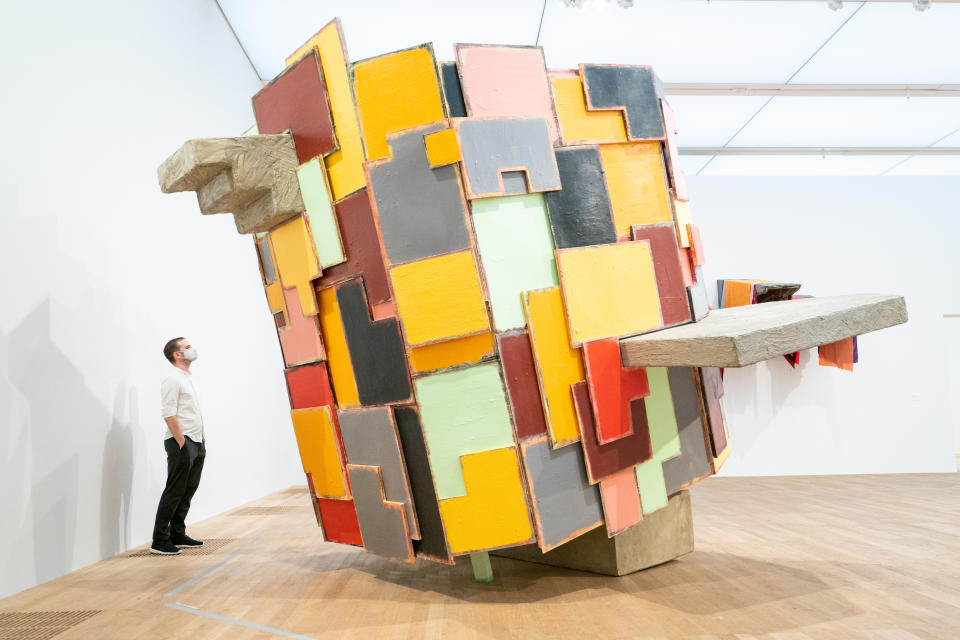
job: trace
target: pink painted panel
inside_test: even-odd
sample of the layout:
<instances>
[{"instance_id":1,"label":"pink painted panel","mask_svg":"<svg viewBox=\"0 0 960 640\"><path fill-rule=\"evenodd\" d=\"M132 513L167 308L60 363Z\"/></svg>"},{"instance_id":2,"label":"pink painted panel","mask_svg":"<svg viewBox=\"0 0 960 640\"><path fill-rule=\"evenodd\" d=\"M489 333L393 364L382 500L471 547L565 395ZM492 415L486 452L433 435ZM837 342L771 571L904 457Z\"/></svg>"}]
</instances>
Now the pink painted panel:
<instances>
[{"instance_id":1,"label":"pink painted panel","mask_svg":"<svg viewBox=\"0 0 960 640\"><path fill-rule=\"evenodd\" d=\"M559 131L551 87L547 74L542 48L538 47L481 45L456 45L456 53L462 89L468 117L495 117L499 116L525 118L540 117L546 119L554 144L559 143Z\"/></svg>"},{"instance_id":2,"label":"pink painted panel","mask_svg":"<svg viewBox=\"0 0 960 640\"><path fill-rule=\"evenodd\" d=\"M640 521L642 516L638 487L634 467L629 467L600 481L601 496L608 535L612 536Z\"/></svg>"},{"instance_id":3,"label":"pink painted panel","mask_svg":"<svg viewBox=\"0 0 960 640\"><path fill-rule=\"evenodd\" d=\"M292 366L325 360L325 352L316 315L306 317L303 313L296 287L290 287L283 290L284 297L288 312L288 322L286 326L278 330L281 347L286 365Z\"/></svg>"}]
</instances>

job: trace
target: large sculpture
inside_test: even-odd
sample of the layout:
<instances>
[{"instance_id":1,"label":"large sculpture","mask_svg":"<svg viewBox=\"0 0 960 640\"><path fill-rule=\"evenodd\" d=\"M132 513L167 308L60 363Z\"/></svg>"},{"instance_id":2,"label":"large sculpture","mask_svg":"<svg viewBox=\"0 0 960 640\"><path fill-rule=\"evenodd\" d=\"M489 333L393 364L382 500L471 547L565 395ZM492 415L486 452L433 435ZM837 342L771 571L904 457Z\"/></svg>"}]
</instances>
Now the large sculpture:
<instances>
[{"instance_id":1,"label":"large sculpture","mask_svg":"<svg viewBox=\"0 0 960 640\"><path fill-rule=\"evenodd\" d=\"M731 331L721 316L743 309L709 312L702 270L704 252L677 160L674 119L659 82L649 67L584 64L574 71L547 71L540 47L456 45L456 62L437 62L428 44L349 64L338 20L332 21L287 60L287 69L252 99L259 132L247 137L188 141L159 171L163 191L196 190L202 213L234 212L240 233L252 233L283 354L294 428L316 516L326 539L411 563L418 557L445 563L472 553L479 578L490 578L487 551L534 544L545 553L598 528L593 538L629 535L692 484L716 472L729 453L720 366L742 366L746 331ZM794 303L769 303L763 337L749 342L770 357L854 335L798 328ZM902 298L839 301L828 312L846 317L871 304L887 305L887 319L855 326L856 334L903 321Z\"/></svg>"}]
</instances>

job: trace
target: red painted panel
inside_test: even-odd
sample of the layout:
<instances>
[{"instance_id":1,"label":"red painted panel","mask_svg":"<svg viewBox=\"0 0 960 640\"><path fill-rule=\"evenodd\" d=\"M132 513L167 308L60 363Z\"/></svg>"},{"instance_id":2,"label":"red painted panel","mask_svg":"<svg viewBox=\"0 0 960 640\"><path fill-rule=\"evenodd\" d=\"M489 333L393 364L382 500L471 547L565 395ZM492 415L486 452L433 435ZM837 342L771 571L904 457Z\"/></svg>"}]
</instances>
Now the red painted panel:
<instances>
[{"instance_id":1,"label":"red painted panel","mask_svg":"<svg viewBox=\"0 0 960 640\"><path fill-rule=\"evenodd\" d=\"M630 423L621 419L621 365L619 343L617 337L582 343L582 348L586 373L586 380L591 401L593 418L599 443L609 442L630 434Z\"/></svg>"},{"instance_id":2,"label":"red painted panel","mask_svg":"<svg viewBox=\"0 0 960 640\"><path fill-rule=\"evenodd\" d=\"M333 405L334 401L329 379L326 363L319 363L285 369L285 373L291 408L298 409Z\"/></svg>"},{"instance_id":3,"label":"red painted panel","mask_svg":"<svg viewBox=\"0 0 960 640\"><path fill-rule=\"evenodd\" d=\"M391 299L391 295L379 240L379 231L375 222L367 190L364 188L334 203L344 248L347 258L346 262L325 269L319 282L320 287L327 287L347 279L362 275L370 307L381 304Z\"/></svg>"},{"instance_id":4,"label":"red painted panel","mask_svg":"<svg viewBox=\"0 0 960 640\"><path fill-rule=\"evenodd\" d=\"M704 257L701 237L699 227L692 223L687 223L687 230L688 238L690 245L691 257L695 266L702 266L704 263Z\"/></svg>"},{"instance_id":5,"label":"red painted panel","mask_svg":"<svg viewBox=\"0 0 960 640\"><path fill-rule=\"evenodd\" d=\"M635 407L639 406L642 411L633 410L632 434L606 444L598 444L595 424L592 412L588 386L584 380L571 385L580 426L588 480L592 484L625 469L642 463L652 458L652 447L650 439L649 429L642 398L635 399L632 403L626 403L629 413L631 404Z\"/></svg>"},{"instance_id":6,"label":"red painted panel","mask_svg":"<svg viewBox=\"0 0 960 640\"><path fill-rule=\"evenodd\" d=\"M525 332L498 335L499 350L518 439L525 439L545 434L547 429L529 335Z\"/></svg>"},{"instance_id":7,"label":"red painted panel","mask_svg":"<svg viewBox=\"0 0 960 640\"><path fill-rule=\"evenodd\" d=\"M645 368L622 368L618 338L609 338L584 343L582 347L589 391L599 444L608 443L631 434L630 402L635 399L649 396L649 387Z\"/></svg>"},{"instance_id":8,"label":"red painted panel","mask_svg":"<svg viewBox=\"0 0 960 640\"><path fill-rule=\"evenodd\" d=\"M329 100L322 72L314 50L290 67L254 96L252 101L259 134L279 134L289 129L292 133L299 161L303 163L317 156L328 154L338 149L330 111Z\"/></svg>"},{"instance_id":9,"label":"red painted panel","mask_svg":"<svg viewBox=\"0 0 960 640\"><path fill-rule=\"evenodd\" d=\"M353 500L342 500L323 498L316 498L321 517L324 536L327 541L354 545L363 546L362 538L358 522Z\"/></svg>"},{"instance_id":10,"label":"red painted panel","mask_svg":"<svg viewBox=\"0 0 960 640\"><path fill-rule=\"evenodd\" d=\"M686 286L693 283L692 269L684 250L680 248L676 240L676 231L673 223L634 226L632 232L634 240L646 240L650 242L664 325L669 326L690 321L691 317L687 294Z\"/></svg>"}]
</instances>

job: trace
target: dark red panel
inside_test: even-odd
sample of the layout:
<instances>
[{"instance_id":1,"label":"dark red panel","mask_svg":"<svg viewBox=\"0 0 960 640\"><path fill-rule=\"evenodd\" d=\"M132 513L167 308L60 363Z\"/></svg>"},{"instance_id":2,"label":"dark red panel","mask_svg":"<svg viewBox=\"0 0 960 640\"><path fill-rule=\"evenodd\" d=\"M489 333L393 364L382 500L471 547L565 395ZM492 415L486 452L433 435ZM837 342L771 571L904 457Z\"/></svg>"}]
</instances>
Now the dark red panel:
<instances>
[{"instance_id":1,"label":"dark red panel","mask_svg":"<svg viewBox=\"0 0 960 640\"><path fill-rule=\"evenodd\" d=\"M319 282L321 287L325 287L362 274L369 304L374 306L390 300L391 296L379 240L379 232L374 220L373 213L366 188L344 198L335 204L336 211L347 261L325 269Z\"/></svg>"},{"instance_id":2,"label":"dark red panel","mask_svg":"<svg viewBox=\"0 0 960 640\"><path fill-rule=\"evenodd\" d=\"M330 110L327 91L319 62L314 51L290 67L254 96L252 102L259 134L279 134L289 129L292 133L299 161L303 163L317 156L326 155L336 150L337 146Z\"/></svg>"},{"instance_id":3,"label":"dark red panel","mask_svg":"<svg viewBox=\"0 0 960 640\"><path fill-rule=\"evenodd\" d=\"M581 440L584 451L588 481L593 484L615 473L644 462L652 458L652 448L647 420L642 397L627 404L627 411L631 412L631 405L640 407L642 411L633 410L632 434L607 444L598 444L596 432L596 425L593 418L589 390L584 380L571 385L581 430Z\"/></svg>"},{"instance_id":4,"label":"dark red panel","mask_svg":"<svg viewBox=\"0 0 960 640\"><path fill-rule=\"evenodd\" d=\"M545 434L547 429L529 335L525 332L498 335L499 350L518 439L525 439Z\"/></svg>"},{"instance_id":5,"label":"dark red panel","mask_svg":"<svg viewBox=\"0 0 960 640\"><path fill-rule=\"evenodd\" d=\"M706 411L714 457L718 457L727 447L723 413L719 398L723 396L723 386L720 368L705 367L700 369L702 378L704 403Z\"/></svg>"},{"instance_id":6,"label":"dark red panel","mask_svg":"<svg viewBox=\"0 0 960 640\"><path fill-rule=\"evenodd\" d=\"M354 545L363 546L362 538L358 522L353 500L342 500L323 498L316 498L316 500L321 517L324 536L327 541Z\"/></svg>"},{"instance_id":7,"label":"dark red panel","mask_svg":"<svg viewBox=\"0 0 960 640\"><path fill-rule=\"evenodd\" d=\"M664 325L673 325L688 322L691 318L686 289L687 281L693 279L689 275L685 278L683 260L688 260L679 246L676 237L675 225L671 223L654 224L633 226L632 231L634 240L648 240L650 244ZM688 263L687 272L691 270Z\"/></svg>"},{"instance_id":8,"label":"dark red panel","mask_svg":"<svg viewBox=\"0 0 960 640\"><path fill-rule=\"evenodd\" d=\"M291 408L298 409L334 405L334 400L328 375L326 363L318 363L285 369L285 373Z\"/></svg>"}]
</instances>

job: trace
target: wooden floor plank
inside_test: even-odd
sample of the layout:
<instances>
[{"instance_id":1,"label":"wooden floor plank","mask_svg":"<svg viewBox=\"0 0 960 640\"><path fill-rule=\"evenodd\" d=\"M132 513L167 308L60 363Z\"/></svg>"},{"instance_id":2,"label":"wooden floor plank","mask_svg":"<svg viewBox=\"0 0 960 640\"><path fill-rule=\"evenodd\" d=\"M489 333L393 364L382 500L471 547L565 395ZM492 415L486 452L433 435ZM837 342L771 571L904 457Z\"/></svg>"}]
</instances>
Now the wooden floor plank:
<instances>
[{"instance_id":1,"label":"wooden floor plank","mask_svg":"<svg viewBox=\"0 0 960 640\"><path fill-rule=\"evenodd\" d=\"M270 515L254 516L223 514L190 527L192 536L237 539L207 556L141 557L118 556L0 601L0 612L97 609L102 612L57 636L58 640L86 638L274 638L278 635L164 606L175 603L228 618L311 638L543 638L774 638L783 640L837 638L923 639L960 637L960 474L922 474L916 475L759 478L711 478L692 489L697 551L673 562L620 579L494 557L494 583L475 583L468 559L452 567L423 562L411 566L386 560L354 548L323 543L304 491L282 491L245 506L293 506ZM224 563L168 596L164 595L226 559Z\"/></svg>"}]
</instances>

